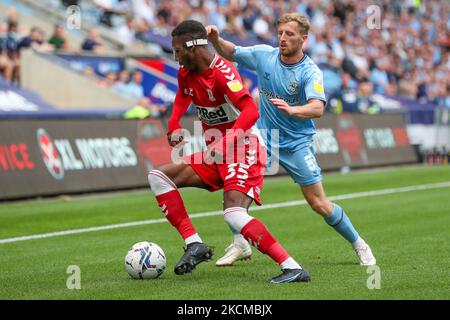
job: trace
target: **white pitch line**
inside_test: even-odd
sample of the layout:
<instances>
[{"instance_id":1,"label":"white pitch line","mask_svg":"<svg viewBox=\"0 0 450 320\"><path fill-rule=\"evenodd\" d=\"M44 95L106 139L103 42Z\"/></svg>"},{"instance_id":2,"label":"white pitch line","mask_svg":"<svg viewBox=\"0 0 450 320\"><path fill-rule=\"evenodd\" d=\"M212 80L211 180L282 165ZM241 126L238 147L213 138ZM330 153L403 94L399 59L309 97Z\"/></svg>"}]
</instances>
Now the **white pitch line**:
<instances>
[{"instance_id":1,"label":"white pitch line","mask_svg":"<svg viewBox=\"0 0 450 320\"><path fill-rule=\"evenodd\" d=\"M107 230L122 228L152 224L163 223L167 221L165 218L160 219L148 220L117 224L94 227L89 228L77 229L56 232L26 236L2 239L0 240L0 244L12 243L22 241L32 240L66 235L77 234ZM376 196L422 190L425 190L450 187L450 181L445 182L421 185L417 185L395 188L383 189L371 191L339 195L327 197L332 201ZM306 200L300 200L296 201L291 201L269 204L251 208L250 211L258 211L284 207L299 206L307 204ZM222 210L212 211L207 212L190 214L190 219L224 214Z\"/></svg>"}]
</instances>

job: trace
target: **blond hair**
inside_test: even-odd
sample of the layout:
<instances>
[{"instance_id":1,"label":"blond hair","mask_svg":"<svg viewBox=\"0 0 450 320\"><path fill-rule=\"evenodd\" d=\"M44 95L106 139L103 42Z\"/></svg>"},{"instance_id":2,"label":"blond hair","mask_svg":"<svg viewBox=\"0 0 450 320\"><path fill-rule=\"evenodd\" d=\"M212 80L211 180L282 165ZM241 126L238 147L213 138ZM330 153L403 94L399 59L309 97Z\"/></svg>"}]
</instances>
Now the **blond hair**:
<instances>
[{"instance_id":1,"label":"blond hair","mask_svg":"<svg viewBox=\"0 0 450 320\"><path fill-rule=\"evenodd\" d=\"M277 22L277 26L294 21L295 23L296 21L299 26L299 30L301 35L307 35L309 31L310 27L310 23L307 17L304 15L297 13L286 13L288 14L283 14Z\"/></svg>"}]
</instances>

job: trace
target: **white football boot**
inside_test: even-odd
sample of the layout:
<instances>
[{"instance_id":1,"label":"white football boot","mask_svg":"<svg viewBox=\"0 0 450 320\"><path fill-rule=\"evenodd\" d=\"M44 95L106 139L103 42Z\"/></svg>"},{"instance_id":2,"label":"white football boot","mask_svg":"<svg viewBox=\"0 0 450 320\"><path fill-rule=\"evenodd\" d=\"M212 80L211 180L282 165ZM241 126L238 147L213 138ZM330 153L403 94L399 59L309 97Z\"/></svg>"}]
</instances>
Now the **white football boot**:
<instances>
[{"instance_id":1,"label":"white football boot","mask_svg":"<svg viewBox=\"0 0 450 320\"><path fill-rule=\"evenodd\" d=\"M376 265L376 260L370 248L361 237L358 237L358 238L352 245L359 259L360 263L360 265L365 266L369 266Z\"/></svg>"},{"instance_id":2,"label":"white football boot","mask_svg":"<svg viewBox=\"0 0 450 320\"><path fill-rule=\"evenodd\" d=\"M227 266L232 266L234 262L241 260L246 260L251 258L252 254L252 250L250 246L248 244L246 248L241 248L241 247L233 243L225 249L225 255L216 261L216 266L220 267Z\"/></svg>"}]
</instances>

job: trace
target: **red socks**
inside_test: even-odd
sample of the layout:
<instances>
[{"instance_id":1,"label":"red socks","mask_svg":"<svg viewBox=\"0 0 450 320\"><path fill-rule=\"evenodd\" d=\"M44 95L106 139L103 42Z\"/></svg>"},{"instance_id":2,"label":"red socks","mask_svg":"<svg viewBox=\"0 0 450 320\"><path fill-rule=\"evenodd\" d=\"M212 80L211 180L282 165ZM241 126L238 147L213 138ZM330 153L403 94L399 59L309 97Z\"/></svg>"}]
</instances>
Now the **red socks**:
<instances>
[{"instance_id":1,"label":"red socks","mask_svg":"<svg viewBox=\"0 0 450 320\"><path fill-rule=\"evenodd\" d=\"M156 196L159 206L161 210L164 214L169 222L178 230L183 239L185 239L192 235L196 233L196 231L188 215L181 197L177 189L169 192Z\"/></svg>"},{"instance_id":2,"label":"red socks","mask_svg":"<svg viewBox=\"0 0 450 320\"><path fill-rule=\"evenodd\" d=\"M249 222L242 228L241 233L245 238L261 252L268 255L279 264L280 264L290 257L287 252L275 238L271 234L267 229L264 224L255 218L254 218Z\"/></svg>"},{"instance_id":3,"label":"red socks","mask_svg":"<svg viewBox=\"0 0 450 320\"><path fill-rule=\"evenodd\" d=\"M168 220L178 231L184 240L192 235L197 234L186 211L183 201L175 184L162 172L158 170L152 170L148 176L150 186L155 195L161 210Z\"/></svg>"}]
</instances>

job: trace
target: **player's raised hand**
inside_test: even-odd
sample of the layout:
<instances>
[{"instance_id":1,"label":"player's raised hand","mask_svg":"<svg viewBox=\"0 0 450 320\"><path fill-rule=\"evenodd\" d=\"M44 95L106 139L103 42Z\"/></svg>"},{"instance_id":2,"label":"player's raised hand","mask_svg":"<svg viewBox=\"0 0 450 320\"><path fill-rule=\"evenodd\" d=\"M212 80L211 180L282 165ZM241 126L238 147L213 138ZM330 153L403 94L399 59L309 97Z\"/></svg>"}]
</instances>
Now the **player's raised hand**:
<instances>
[{"instance_id":1,"label":"player's raised hand","mask_svg":"<svg viewBox=\"0 0 450 320\"><path fill-rule=\"evenodd\" d=\"M209 41L214 42L218 41L220 33L217 27L218 26L213 25L209 25L205 27L207 33L207 37Z\"/></svg>"},{"instance_id":2,"label":"player's raised hand","mask_svg":"<svg viewBox=\"0 0 450 320\"><path fill-rule=\"evenodd\" d=\"M292 115L294 111L294 108L290 107L287 103L287 102L281 99L277 99L273 98L274 99L269 99L269 101L282 111L287 113L288 115Z\"/></svg>"}]
</instances>

